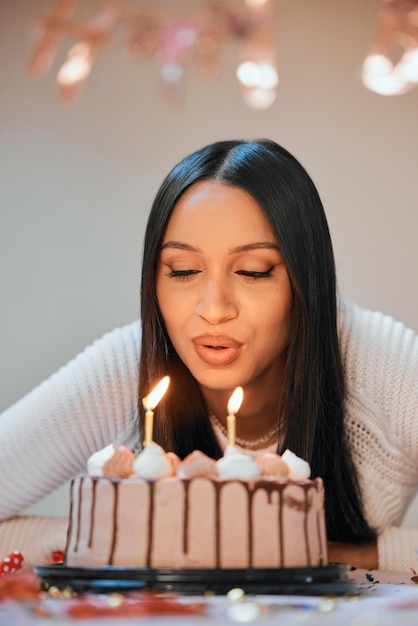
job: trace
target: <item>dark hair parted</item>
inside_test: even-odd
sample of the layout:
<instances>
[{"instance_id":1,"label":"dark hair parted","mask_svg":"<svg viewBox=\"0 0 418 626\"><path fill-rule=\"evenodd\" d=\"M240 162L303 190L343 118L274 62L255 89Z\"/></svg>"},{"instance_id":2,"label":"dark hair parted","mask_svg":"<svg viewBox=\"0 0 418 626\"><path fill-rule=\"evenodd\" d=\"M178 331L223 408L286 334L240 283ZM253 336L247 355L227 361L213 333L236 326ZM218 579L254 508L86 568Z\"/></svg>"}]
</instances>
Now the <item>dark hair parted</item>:
<instances>
[{"instance_id":1,"label":"dark hair parted","mask_svg":"<svg viewBox=\"0 0 418 626\"><path fill-rule=\"evenodd\" d=\"M292 326L282 384L281 400L276 413L284 438L279 453L288 448L309 462L314 476L322 476L325 485L327 526L329 539L343 541L365 541L376 537L363 516L359 487L344 431L345 385L337 332L337 301L334 256L326 218L316 187L302 165L284 148L269 140L233 140L214 143L192 153L175 166L162 183L153 203L145 233L141 293L142 341L139 381L139 402L166 373L172 378L169 390L159 405L154 427L154 439L168 451L174 451L182 458L196 448L217 459L222 454L210 424L205 404L197 382L178 357L169 339L156 297L156 271L162 238L173 208L180 197L191 185L204 180L216 180L245 190L256 200L270 221L287 269L293 292Z\"/></svg>"}]
</instances>

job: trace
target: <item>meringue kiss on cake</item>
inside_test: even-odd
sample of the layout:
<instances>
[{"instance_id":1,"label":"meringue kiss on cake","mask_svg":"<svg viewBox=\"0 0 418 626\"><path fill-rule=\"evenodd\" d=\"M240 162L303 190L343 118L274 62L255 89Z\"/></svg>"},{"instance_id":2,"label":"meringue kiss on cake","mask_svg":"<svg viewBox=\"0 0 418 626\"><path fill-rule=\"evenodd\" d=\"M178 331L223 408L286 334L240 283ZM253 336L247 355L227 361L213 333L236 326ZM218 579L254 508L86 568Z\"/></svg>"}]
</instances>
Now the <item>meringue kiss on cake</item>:
<instances>
[{"instance_id":1,"label":"meringue kiss on cake","mask_svg":"<svg viewBox=\"0 0 418 626\"><path fill-rule=\"evenodd\" d=\"M197 449L182 460L174 453L165 451L152 440L153 410L168 387L169 378L165 376L143 401L145 416L145 439L143 449L137 457L123 445L115 449L112 444L92 455L87 464L89 475L75 478L71 484L71 508L65 560L67 566L97 567L116 566L141 568L224 569L307 567L327 564L323 482L319 477L311 481L309 464L288 450L281 456L268 451L253 458L235 445L235 413L239 410L243 396L242 387L236 388L228 403L228 442L223 457L216 461Z\"/></svg>"},{"instance_id":2,"label":"meringue kiss on cake","mask_svg":"<svg viewBox=\"0 0 418 626\"><path fill-rule=\"evenodd\" d=\"M255 460L234 446L228 445L222 458L215 461L197 450L181 461L174 453L167 453L152 440L137 457L121 446L111 454L109 446L89 460L89 466L94 474L74 478L71 485L71 509L65 562L67 566L100 567L108 565L141 568L185 568L214 569L300 567L327 565L327 550L324 509L324 492L322 479L309 479L309 465L288 450L281 456L271 453L260 454ZM119 466L120 474L109 476L108 471L114 456L113 473Z\"/></svg>"}]
</instances>

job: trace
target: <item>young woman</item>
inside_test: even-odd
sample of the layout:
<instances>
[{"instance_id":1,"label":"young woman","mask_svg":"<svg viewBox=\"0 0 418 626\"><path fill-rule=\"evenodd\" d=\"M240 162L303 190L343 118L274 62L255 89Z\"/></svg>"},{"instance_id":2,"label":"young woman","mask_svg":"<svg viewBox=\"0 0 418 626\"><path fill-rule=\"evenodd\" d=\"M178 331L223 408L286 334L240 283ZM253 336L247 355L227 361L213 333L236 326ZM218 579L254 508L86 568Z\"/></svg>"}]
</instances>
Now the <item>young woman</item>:
<instances>
[{"instance_id":1,"label":"young woman","mask_svg":"<svg viewBox=\"0 0 418 626\"><path fill-rule=\"evenodd\" d=\"M237 418L237 444L251 454L288 448L311 463L312 475L324 478L330 560L347 562L359 567L406 571L417 563L418 530L398 526L418 484L417 441L418 337L391 318L362 309L337 297L333 252L323 208L316 189L306 171L290 153L272 141L256 141L225 141L209 145L183 159L166 177L153 203L145 235L141 298L141 321L106 335L0 417L1 471L4 480L0 488L0 548L29 550L31 562L47 559L47 550L64 548L66 520L8 519L84 468L89 455L111 442L138 449L143 437L141 400L164 374L171 375L171 384L155 415L154 439L167 450L183 457L196 448L218 459L226 445L225 426L227 401L236 385L244 388L244 400ZM8 481L15 483L13 494L5 487Z\"/></svg>"}]
</instances>

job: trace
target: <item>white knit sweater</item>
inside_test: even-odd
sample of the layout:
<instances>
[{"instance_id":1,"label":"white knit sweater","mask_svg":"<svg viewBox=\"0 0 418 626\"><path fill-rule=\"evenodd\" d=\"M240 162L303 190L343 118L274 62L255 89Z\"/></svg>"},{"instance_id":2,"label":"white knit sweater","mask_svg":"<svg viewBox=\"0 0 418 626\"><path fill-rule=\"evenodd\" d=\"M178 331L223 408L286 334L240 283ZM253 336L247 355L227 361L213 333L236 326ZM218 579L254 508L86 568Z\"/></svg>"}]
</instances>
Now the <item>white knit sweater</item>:
<instances>
[{"instance_id":1,"label":"white knit sweater","mask_svg":"<svg viewBox=\"0 0 418 626\"><path fill-rule=\"evenodd\" d=\"M135 322L105 335L22 399L0 415L0 520L0 555L0 559L16 548L23 553L29 566L50 560L52 551L65 549L67 519L18 516L22 511L86 468L86 461L91 454L112 442L133 447L137 441L137 392L140 343L140 323ZM409 572L411 567L418 570L418 528L398 527L418 485L418 337L392 318L365 310L350 303L342 302L339 320L342 352L348 384L346 427L359 477L367 520L378 530L379 569Z\"/></svg>"}]
</instances>

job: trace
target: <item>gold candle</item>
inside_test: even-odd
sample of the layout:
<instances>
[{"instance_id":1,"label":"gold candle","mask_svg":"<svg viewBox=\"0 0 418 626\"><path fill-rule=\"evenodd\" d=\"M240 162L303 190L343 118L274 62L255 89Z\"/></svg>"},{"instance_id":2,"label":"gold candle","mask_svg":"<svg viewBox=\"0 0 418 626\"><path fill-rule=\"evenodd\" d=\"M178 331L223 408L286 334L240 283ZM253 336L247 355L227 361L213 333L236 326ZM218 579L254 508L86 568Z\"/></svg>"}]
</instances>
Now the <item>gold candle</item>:
<instances>
[{"instance_id":1,"label":"gold candle","mask_svg":"<svg viewBox=\"0 0 418 626\"><path fill-rule=\"evenodd\" d=\"M153 410L149 409L147 409L145 414L145 418L144 439L144 446L145 446L152 441L153 431L153 421L154 415Z\"/></svg>"},{"instance_id":2,"label":"gold candle","mask_svg":"<svg viewBox=\"0 0 418 626\"><path fill-rule=\"evenodd\" d=\"M152 441L153 435L153 423L154 415L153 411L164 395L170 382L170 376L164 376L152 391L141 401L146 412L145 417L144 440L143 445L145 446Z\"/></svg>"},{"instance_id":3,"label":"gold candle","mask_svg":"<svg viewBox=\"0 0 418 626\"><path fill-rule=\"evenodd\" d=\"M234 391L229 400L227 405L228 411L227 422L228 444L234 447L236 438L236 419L235 414L239 409L241 405L243 397L243 391L242 387L237 387Z\"/></svg>"}]
</instances>

